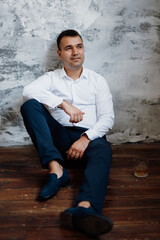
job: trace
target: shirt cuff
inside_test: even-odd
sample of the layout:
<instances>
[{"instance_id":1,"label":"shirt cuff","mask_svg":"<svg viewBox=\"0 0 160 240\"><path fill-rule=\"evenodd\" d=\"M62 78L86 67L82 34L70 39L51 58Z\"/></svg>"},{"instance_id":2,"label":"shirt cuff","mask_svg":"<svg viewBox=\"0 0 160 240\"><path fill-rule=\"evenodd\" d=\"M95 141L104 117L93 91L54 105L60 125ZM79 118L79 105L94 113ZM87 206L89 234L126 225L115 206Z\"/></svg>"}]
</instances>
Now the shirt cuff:
<instances>
[{"instance_id":1,"label":"shirt cuff","mask_svg":"<svg viewBox=\"0 0 160 240\"><path fill-rule=\"evenodd\" d=\"M63 100L63 98L57 96L55 97L49 97L46 103L46 105L47 105L52 108L54 108L61 104Z\"/></svg>"},{"instance_id":2,"label":"shirt cuff","mask_svg":"<svg viewBox=\"0 0 160 240\"><path fill-rule=\"evenodd\" d=\"M83 133L84 134L85 133L91 141L99 137L99 136L95 130L94 129L90 129Z\"/></svg>"}]
</instances>

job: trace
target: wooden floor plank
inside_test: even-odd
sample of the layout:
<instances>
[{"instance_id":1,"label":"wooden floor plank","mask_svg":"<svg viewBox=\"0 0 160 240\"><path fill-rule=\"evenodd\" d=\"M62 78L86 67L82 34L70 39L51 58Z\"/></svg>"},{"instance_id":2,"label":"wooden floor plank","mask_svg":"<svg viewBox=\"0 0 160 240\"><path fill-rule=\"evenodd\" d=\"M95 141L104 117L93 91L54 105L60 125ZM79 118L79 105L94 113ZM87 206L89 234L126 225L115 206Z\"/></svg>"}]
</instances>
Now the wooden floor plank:
<instances>
[{"instance_id":1,"label":"wooden floor plank","mask_svg":"<svg viewBox=\"0 0 160 240\"><path fill-rule=\"evenodd\" d=\"M14 240L12 239L20 240L24 239L25 240L45 240L55 240L59 239L64 240L68 239L71 240L80 240L78 239L88 240L92 239L93 240L98 238L93 238L89 237L84 234L74 230L69 230L63 227L43 227L43 225L39 225L37 228L33 227L28 228L24 224L23 227L19 228L10 228L10 235L6 236L5 232L5 228L1 230L1 234L2 240ZM159 232L158 234L159 227L158 225L154 225L150 227L149 223L145 225L137 224L133 224L129 226L121 225L115 225L111 233L106 234L99 237L98 239L103 240L116 240L114 239L123 240L136 240L134 239L141 240L159 240ZM142 228L144 229L142 232Z\"/></svg>"},{"instance_id":2,"label":"wooden floor plank","mask_svg":"<svg viewBox=\"0 0 160 240\"><path fill-rule=\"evenodd\" d=\"M30 188L31 184L32 186L32 188L36 188L38 189L45 183L46 177L46 173L43 177L42 173L38 178L38 173L37 176L33 177L31 176L23 178L16 176L15 179L12 175L12 177L4 177L0 179L0 186L1 190L8 189L21 189L23 184L23 188ZM160 176L150 176L149 175L148 180L144 179L138 179L132 176L128 176L128 179L127 179L123 176L115 177L110 177L109 183L109 187L112 186L114 187L115 186L123 188L124 187L140 187L140 183L143 186L147 185L148 187L151 186L159 186L160 180ZM71 178L71 185L70 183L69 187L79 186L81 182L82 176L82 175L79 174L75 176L70 174Z\"/></svg>"},{"instance_id":3,"label":"wooden floor plank","mask_svg":"<svg viewBox=\"0 0 160 240\"><path fill-rule=\"evenodd\" d=\"M1 221L4 216L8 216L14 214L14 215L18 214L31 213L36 214L41 210L49 211L53 212L62 211L66 208L71 206L72 200L73 199L66 200L64 203L64 199L59 199L57 205L57 199L53 199L55 200L49 200L51 201L45 203L41 203L30 200L22 200L12 201L12 204L10 204L10 200L2 202L1 205L1 213L0 215ZM107 211L111 211L116 210L116 211L137 210L137 212L141 211L145 209L148 211L148 209L156 209L154 210L160 209L160 203L159 198L147 198L145 197L140 199L138 198L124 198L117 201L117 198L112 198L110 199L105 201L104 208L108 209L107 210ZM157 211L157 216L158 214L160 215L159 211ZM58 210L57 208L58 205Z\"/></svg>"}]
</instances>

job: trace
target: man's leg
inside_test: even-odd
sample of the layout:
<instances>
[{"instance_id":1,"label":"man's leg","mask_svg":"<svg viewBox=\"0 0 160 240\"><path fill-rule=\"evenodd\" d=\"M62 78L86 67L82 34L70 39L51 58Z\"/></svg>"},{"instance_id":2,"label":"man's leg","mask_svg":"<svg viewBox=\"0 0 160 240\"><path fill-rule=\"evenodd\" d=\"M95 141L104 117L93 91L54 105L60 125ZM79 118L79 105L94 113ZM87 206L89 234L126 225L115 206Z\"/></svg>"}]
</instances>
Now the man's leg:
<instances>
[{"instance_id":1,"label":"man's leg","mask_svg":"<svg viewBox=\"0 0 160 240\"><path fill-rule=\"evenodd\" d=\"M34 99L31 99L24 103L21 108L21 112L23 117L26 128L34 144L38 151L42 166L45 168L49 168L49 174L50 172L49 181L49 185L53 185L52 181L53 182L57 181L57 176L61 181L61 185L68 179L68 175L65 169L62 168L63 161L63 157L70 146L70 140L67 129L66 129L53 118L44 106ZM50 186L45 189L46 192L42 195L48 195L48 190ZM51 196L55 190L51 188ZM60 183L57 182L55 185Z\"/></svg>"},{"instance_id":2,"label":"man's leg","mask_svg":"<svg viewBox=\"0 0 160 240\"><path fill-rule=\"evenodd\" d=\"M102 208L104 201L109 176L110 166L112 158L112 154L110 146L108 142L103 138L99 138L90 142L85 152L84 157L88 161L84 172L84 176L82 184L80 188L79 193L75 202L75 207L66 210L60 215L61 224L70 227L74 227L90 235L95 236L103 234L110 231L112 229L113 223L109 218L101 214Z\"/></svg>"},{"instance_id":3,"label":"man's leg","mask_svg":"<svg viewBox=\"0 0 160 240\"><path fill-rule=\"evenodd\" d=\"M35 99L31 99L24 103L21 108L21 112L23 117L24 123L29 134L34 144L38 151L42 166L45 168L48 168L48 164L51 160L56 159L60 162L62 163L63 161L63 156L68 149L70 145L70 140L67 133L66 129L54 119L43 105L36 100Z\"/></svg>"},{"instance_id":4,"label":"man's leg","mask_svg":"<svg viewBox=\"0 0 160 240\"><path fill-rule=\"evenodd\" d=\"M110 145L104 138L98 138L92 141L91 141L88 147L85 152L84 157L86 158L87 162L86 168L85 168L83 181L78 194L75 204L76 205L83 201L87 201L90 202L93 207L99 212L103 211L102 210L103 205L107 187L108 183L110 167L112 158L112 153Z\"/></svg>"}]
</instances>

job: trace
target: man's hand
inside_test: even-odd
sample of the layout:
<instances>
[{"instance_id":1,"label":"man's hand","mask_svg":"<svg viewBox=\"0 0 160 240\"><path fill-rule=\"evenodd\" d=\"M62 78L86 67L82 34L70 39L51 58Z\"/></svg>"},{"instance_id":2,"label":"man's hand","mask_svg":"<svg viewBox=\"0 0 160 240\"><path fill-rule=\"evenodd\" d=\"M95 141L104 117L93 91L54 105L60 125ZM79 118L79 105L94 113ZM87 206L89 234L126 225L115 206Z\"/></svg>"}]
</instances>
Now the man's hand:
<instances>
[{"instance_id":1,"label":"man's hand","mask_svg":"<svg viewBox=\"0 0 160 240\"><path fill-rule=\"evenodd\" d=\"M83 156L84 152L86 149L88 145L91 140L88 138L86 134L85 134L81 136L80 139L73 143L70 148L66 153L67 153L67 159L75 159L75 160L79 158L80 160Z\"/></svg>"},{"instance_id":2,"label":"man's hand","mask_svg":"<svg viewBox=\"0 0 160 240\"><path fill-rule=\"evenodd\" d=\"M58 107L62 108L70 117L70 120L69 121L73 123L75 123L79 122L83 120L83 114L85 114L85 113L81 111L77 108L68 102L64 100L63 101Z\"/></svg>"}]
</instances>

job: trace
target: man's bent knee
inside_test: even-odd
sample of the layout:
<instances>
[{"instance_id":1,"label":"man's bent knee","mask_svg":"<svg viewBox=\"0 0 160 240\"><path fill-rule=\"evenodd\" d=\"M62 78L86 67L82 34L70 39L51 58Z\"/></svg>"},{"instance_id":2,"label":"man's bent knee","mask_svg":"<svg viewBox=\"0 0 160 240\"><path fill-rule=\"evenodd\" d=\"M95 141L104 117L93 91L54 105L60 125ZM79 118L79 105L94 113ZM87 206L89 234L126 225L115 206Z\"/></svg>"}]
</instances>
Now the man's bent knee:
<instances>
[{"instance_id":1,"label":"man's bent knee","mask_svg":"<svg viewBox=\"0 0 160 240\"><path fill-rule=\"evenodd\" d=\"M29 100L28 100L24 103L22 105L20 109L22 115L28 111L29 111L33 108L38 104L39 106L40 103L35 99L31 99Z\"/></svg>"}]
</instances>

